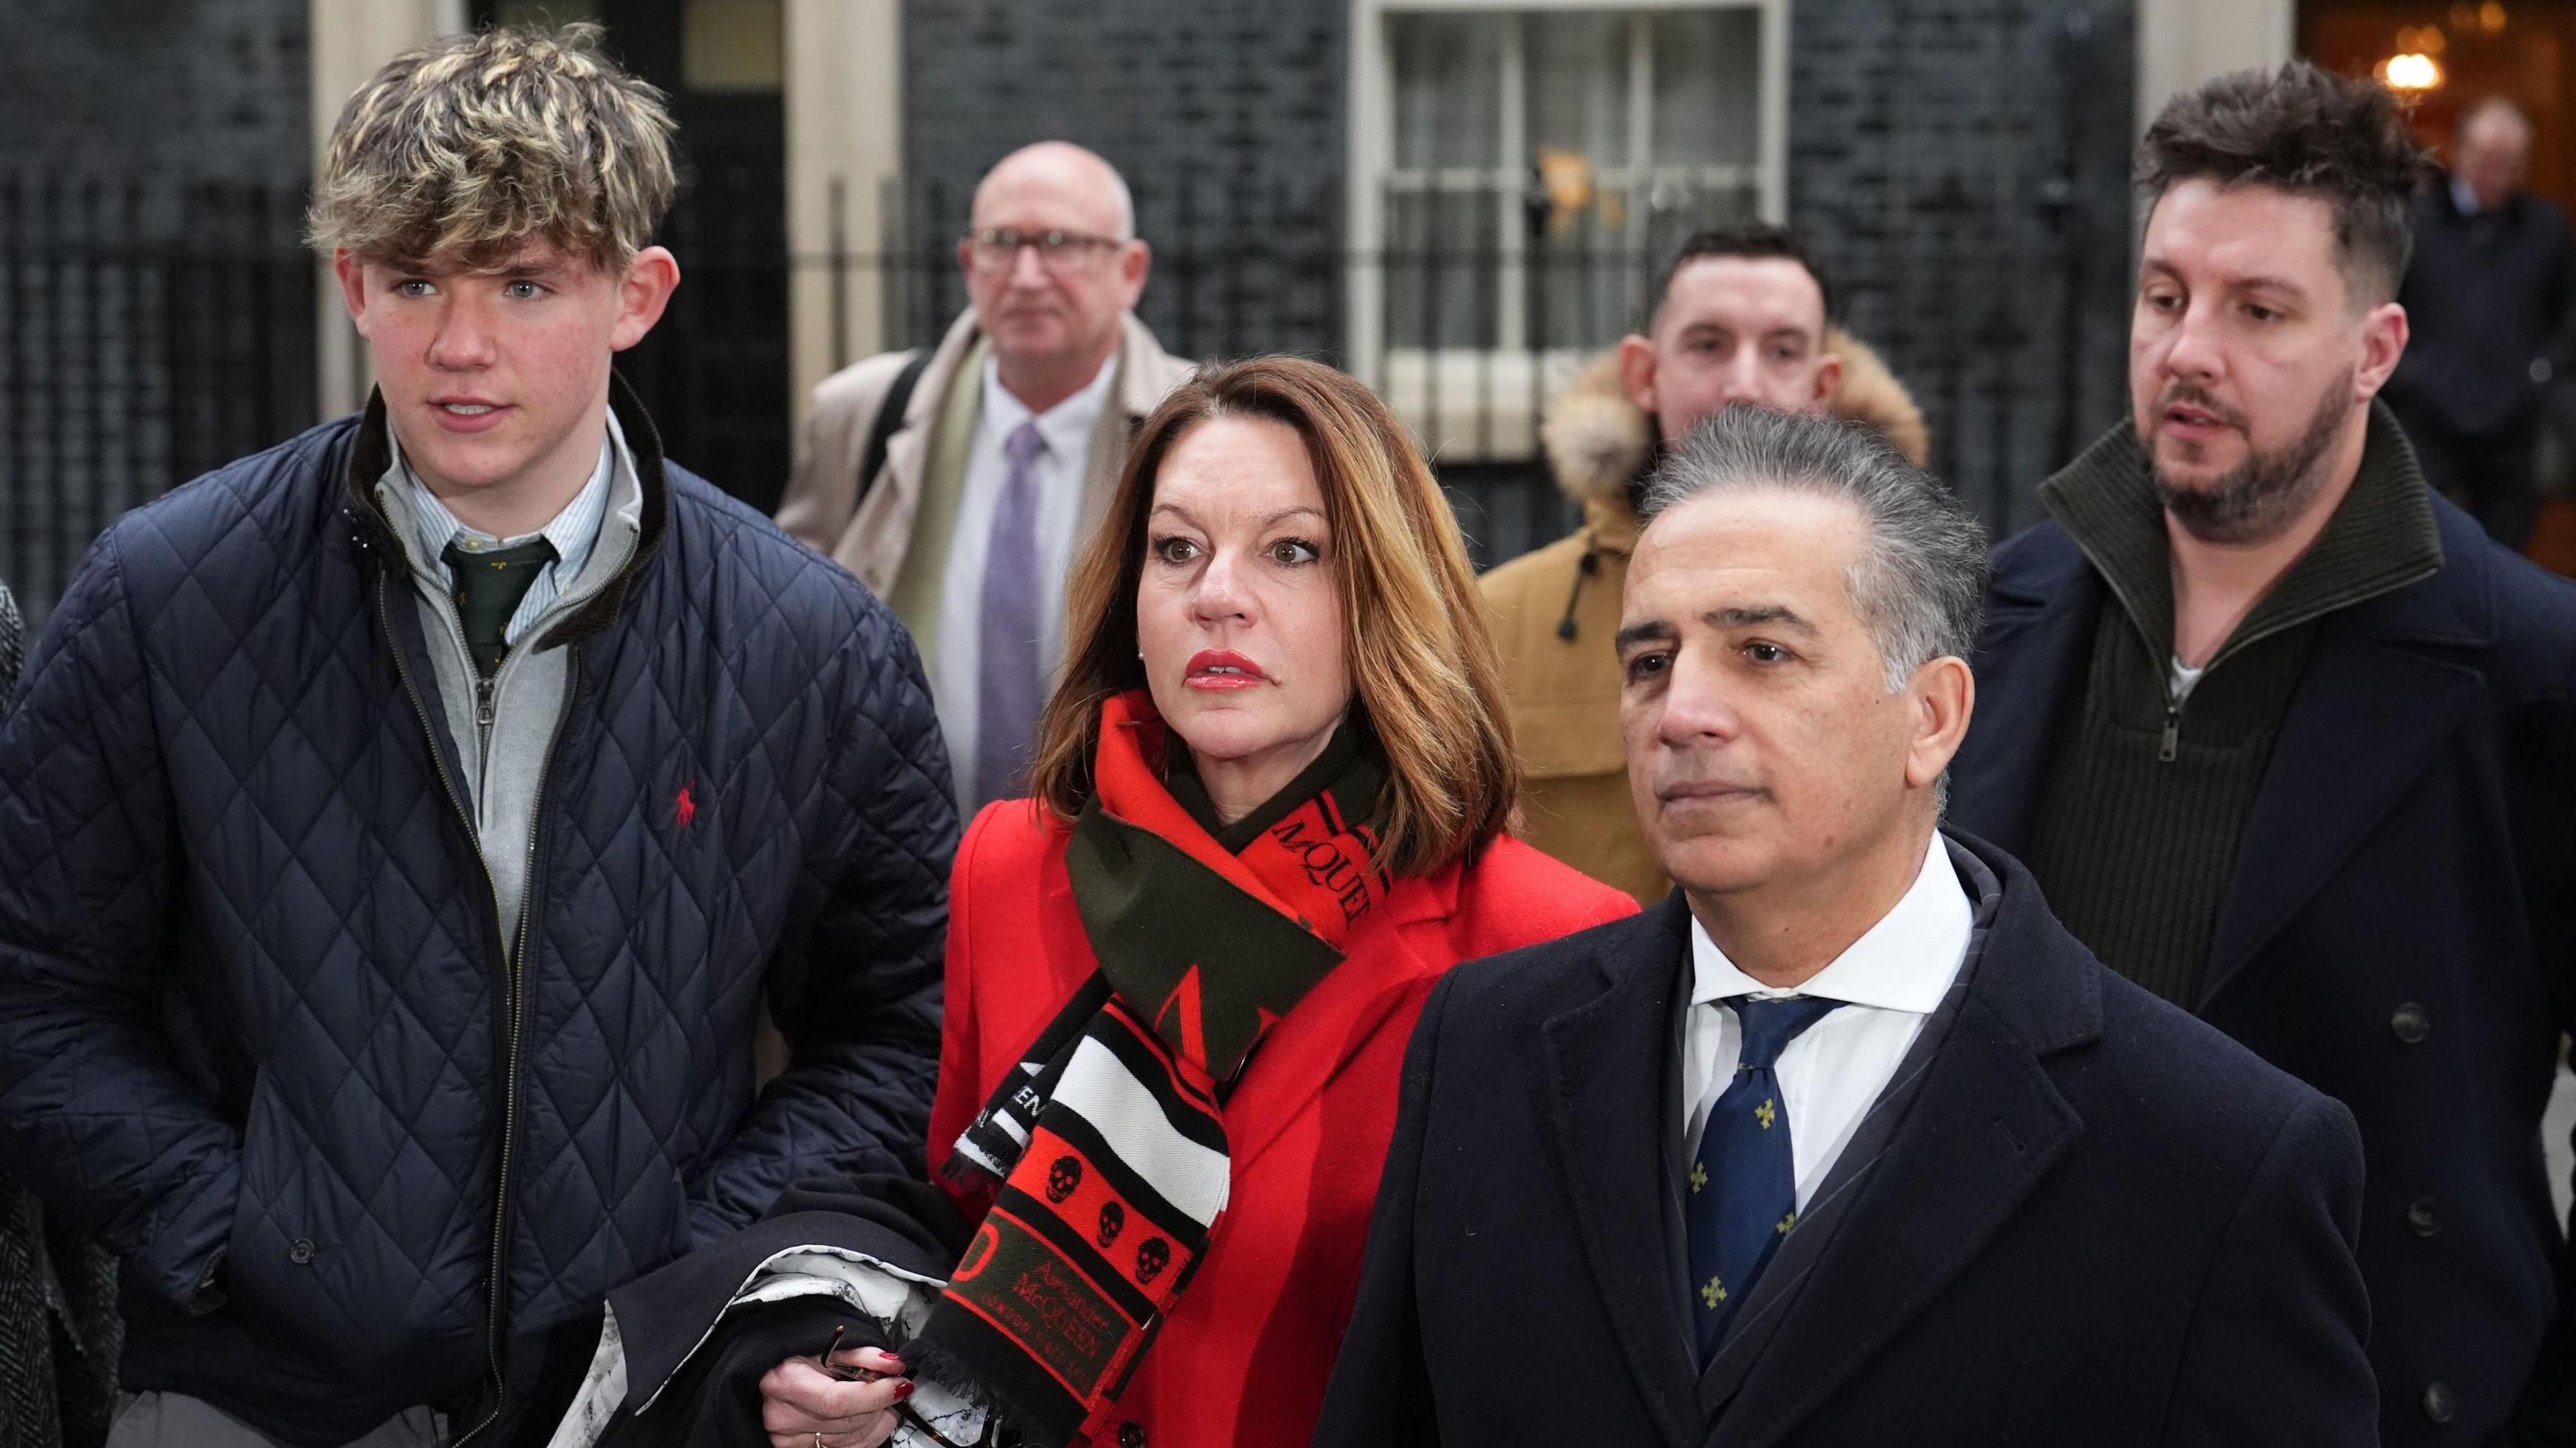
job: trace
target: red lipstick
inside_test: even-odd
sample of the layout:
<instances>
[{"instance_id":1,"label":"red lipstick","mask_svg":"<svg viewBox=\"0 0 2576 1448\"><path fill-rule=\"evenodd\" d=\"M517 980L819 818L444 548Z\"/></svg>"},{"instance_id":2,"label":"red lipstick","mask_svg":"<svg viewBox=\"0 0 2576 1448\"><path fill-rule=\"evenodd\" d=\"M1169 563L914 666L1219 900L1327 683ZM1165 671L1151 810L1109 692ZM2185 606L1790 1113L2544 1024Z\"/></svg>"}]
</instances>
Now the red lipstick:
<instances>
[{"instance_id":1,"label":"red lipstick","mask_svg":"<svg viewBox=\"0 0 2576 1448\"><path fill-rule=\"evenodd\" d=\"M1251 688L1269 681L1266 673L1251 658L1231 650L1201 650L1189 659L1185 672L1185 685L1195 690L1224 692Z\"/></svg>"}]
</instances>

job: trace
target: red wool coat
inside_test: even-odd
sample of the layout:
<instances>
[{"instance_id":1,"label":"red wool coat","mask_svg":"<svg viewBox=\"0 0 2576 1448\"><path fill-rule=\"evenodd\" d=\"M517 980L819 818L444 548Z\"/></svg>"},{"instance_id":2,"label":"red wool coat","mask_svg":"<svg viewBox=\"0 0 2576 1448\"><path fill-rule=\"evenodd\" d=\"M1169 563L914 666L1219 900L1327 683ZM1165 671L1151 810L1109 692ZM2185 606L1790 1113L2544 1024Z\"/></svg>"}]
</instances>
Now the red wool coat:
<instances>
[{"instance_id":1,"label":"red wool coat","mask_svg":"<svg viewBox=\"0 0 2576 1448\"><path fill-rule=\"evenodd\" d=\"M1085 1426L1095 1448L1305 1448L1351 1306L1376 1188L1393 1127L1403 1053L1431 984L1455 963L1540 942L1635 912L1634 900L1506 836L1473 863L1398 881L1383 908L1350 935L1344 961L1262 1040L1225 1107L1232 1171L1230 1202L1193 1281L1119 1398ZM1022 800L988 805L968 827L952 875L944 1042L928 1155L937 1169L1012 1064L1096 968L1063 865L1069 831ZM981 1217L991 1194L949 1185L970 1218Z\"/></svg>"}]
</instances>

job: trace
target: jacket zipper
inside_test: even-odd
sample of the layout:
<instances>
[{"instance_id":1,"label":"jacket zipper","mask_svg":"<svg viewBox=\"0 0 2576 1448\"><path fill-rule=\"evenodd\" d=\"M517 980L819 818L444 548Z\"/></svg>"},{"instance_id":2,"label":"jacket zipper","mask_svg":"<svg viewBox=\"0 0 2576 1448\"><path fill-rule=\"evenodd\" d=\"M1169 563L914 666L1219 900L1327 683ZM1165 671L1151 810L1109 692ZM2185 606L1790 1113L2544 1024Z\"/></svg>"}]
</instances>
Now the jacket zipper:
<instances>
[{"instance_id":1,"label":"jacket zipper","mask_svg":"<svg viewBox=\"0 0 2576 1448\"><path fill-rule=\"evenodd\" d=\"M2178 758L2179 732L2185 701L2175 693L2172 677L2173 660L2169 646L2168 657L2155 661L2163 676L2164 711L2156 758L2159 763L2173 764ZM2295 621L2271 626L2250 635L2229 638L2201 670L2204 677L2220 663L2249 646L2295 625ZM2139 616L2139 611L2105 571L2102 576L2105 585L2133 621Z\"/></svg>"},{"instance_id":2,"label":"jacket zipper","mask_svg":"<svg viewBox=\"0 0 2576 1448\"><path fill-rule=\"evenodd\" d=\"M493 1413L452 1441L451 1448L462 1448L492 1426L506 1407L506 1387L500 1362L506 1282L508 1232L506 1218L513 1161L525 1000L525 966L537 889L536 869L542 826L542 809L553 760L578 693L579 653L567 650L563 705L548 739L532 799L530 826L523 873L522 906L509 966L510 990L502 1150L495 1191L486 1347L494 1380ZM487 750L489 721L485 720Z\"/></svg>"},{"instance_id":3,"label":"jacket zipper","mask_svg":"<svg viewBox=\"0 0 2576 1448\"><path fill-rule=\"evenodd\" d=\"M392 625L386 574L380 571L377 581L378 615L400 679L428 745L436 773L454 811L475 844L475 857L491 902L495 944L503 950L502 962L508 987L502 1151L496 1174L490 1277L487 1292L487 1365L493 1380L494 1407L484 1420L453 1440L454 1448L473 1440L498 1420L507 1398L501 1357L501 1324L504 1299L507 1233L506 1212L516 1126L518 1069L524 993L519 951L525 948L529 910L524 893L516 951L502 934L498 890L481 852L479 825L466 805L438 745L435 729ZM544 789L562 722L560 718L539 776L529 844L531 878ZM478 687L477 718L487 737L492 718L492 691L488 682ZM567 710L577 673L577 657L568 657Z\"/></svg>"},{"instance_id":4,"label":"jacket zipper","mask_svg":"<svg viewBox=\"0 0 2576 1448\"><path fill-rule=\"evenodd\" d=\"M493 1408L482 1420L449 1441L448 1448L464 1448L498 1423L506 1406L506 1381L501 1361L508 1239L506 1217L515 1144L520 1058L524 1020L524 962L537 891L536 871L545 796L555 755L579 693L579 654L568 649L562 706L544 752L531 804L529 836L515 950L502 933L498 891L482 852L479 820L466 806L438 746L435 728L392 627L386 569L377 574L377 611L396 669L422 731L443 789L469 837L492 904L495 942L505 951L503 966L509 989L502 1150L496 1174L487 1303L486 1361L492 1379ZM496 714L497 678L480 679L478 670L476 720L486 767ZM643 549L631 540L626 555L609 575L609 588L624 578ZM450 616L450 632L472 667L459 624Z\"/></svg>"}]
</instances>

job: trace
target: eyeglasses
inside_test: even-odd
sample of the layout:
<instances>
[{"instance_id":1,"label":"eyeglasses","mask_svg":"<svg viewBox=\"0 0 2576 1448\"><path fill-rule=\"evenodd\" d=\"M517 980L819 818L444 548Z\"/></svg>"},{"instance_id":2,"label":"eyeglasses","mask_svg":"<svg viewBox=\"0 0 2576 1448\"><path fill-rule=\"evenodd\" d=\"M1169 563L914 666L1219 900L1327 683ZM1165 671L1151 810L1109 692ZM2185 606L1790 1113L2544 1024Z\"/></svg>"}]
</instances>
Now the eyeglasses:
<instances>
[{"instance_id":1,"label":"eyeglasses","mask_svg":"<svg viewBox=\"0 0 2576 1448\"><path fill-rule=\"evenodd\" d=\"M1022 248L1035 248L1042 268L1057 274L1071 272L1088 261L1095 253L1118 249L1126 243L1121 239L1054 229L1027 231L1008 227L971 229L966 235L973 266L979 270L1002 270L1014 264Z\"/></svg>"}]
</instances>

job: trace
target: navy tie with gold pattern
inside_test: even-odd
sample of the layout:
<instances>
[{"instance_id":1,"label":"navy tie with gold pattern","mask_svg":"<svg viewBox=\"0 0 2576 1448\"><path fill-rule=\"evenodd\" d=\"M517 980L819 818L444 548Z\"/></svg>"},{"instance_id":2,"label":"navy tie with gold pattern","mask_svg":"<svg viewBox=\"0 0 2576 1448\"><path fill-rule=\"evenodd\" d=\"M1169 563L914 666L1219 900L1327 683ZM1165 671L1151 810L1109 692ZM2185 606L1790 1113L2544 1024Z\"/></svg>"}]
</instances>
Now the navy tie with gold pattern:
<instances>
[{"instance_id":1,"label":"navy tie with gold pattern","mask_svg":"<svg viewBox=\"0 0 2576 1448\"><path fill-rule=\"evenodd\" d=\"M1740 1022L1742 1042L1735 1076L1711 1109L1684 1191L1694 1323L1702 1363L1712 1359L1727 1325L1778 1244L1795 1224L1796 1199L1790 1122L1773 1067L1788 1043L1843 1002L1799 997L1769 999L1741 996L1726 999Z\"/></svg>"}]
</instances>

